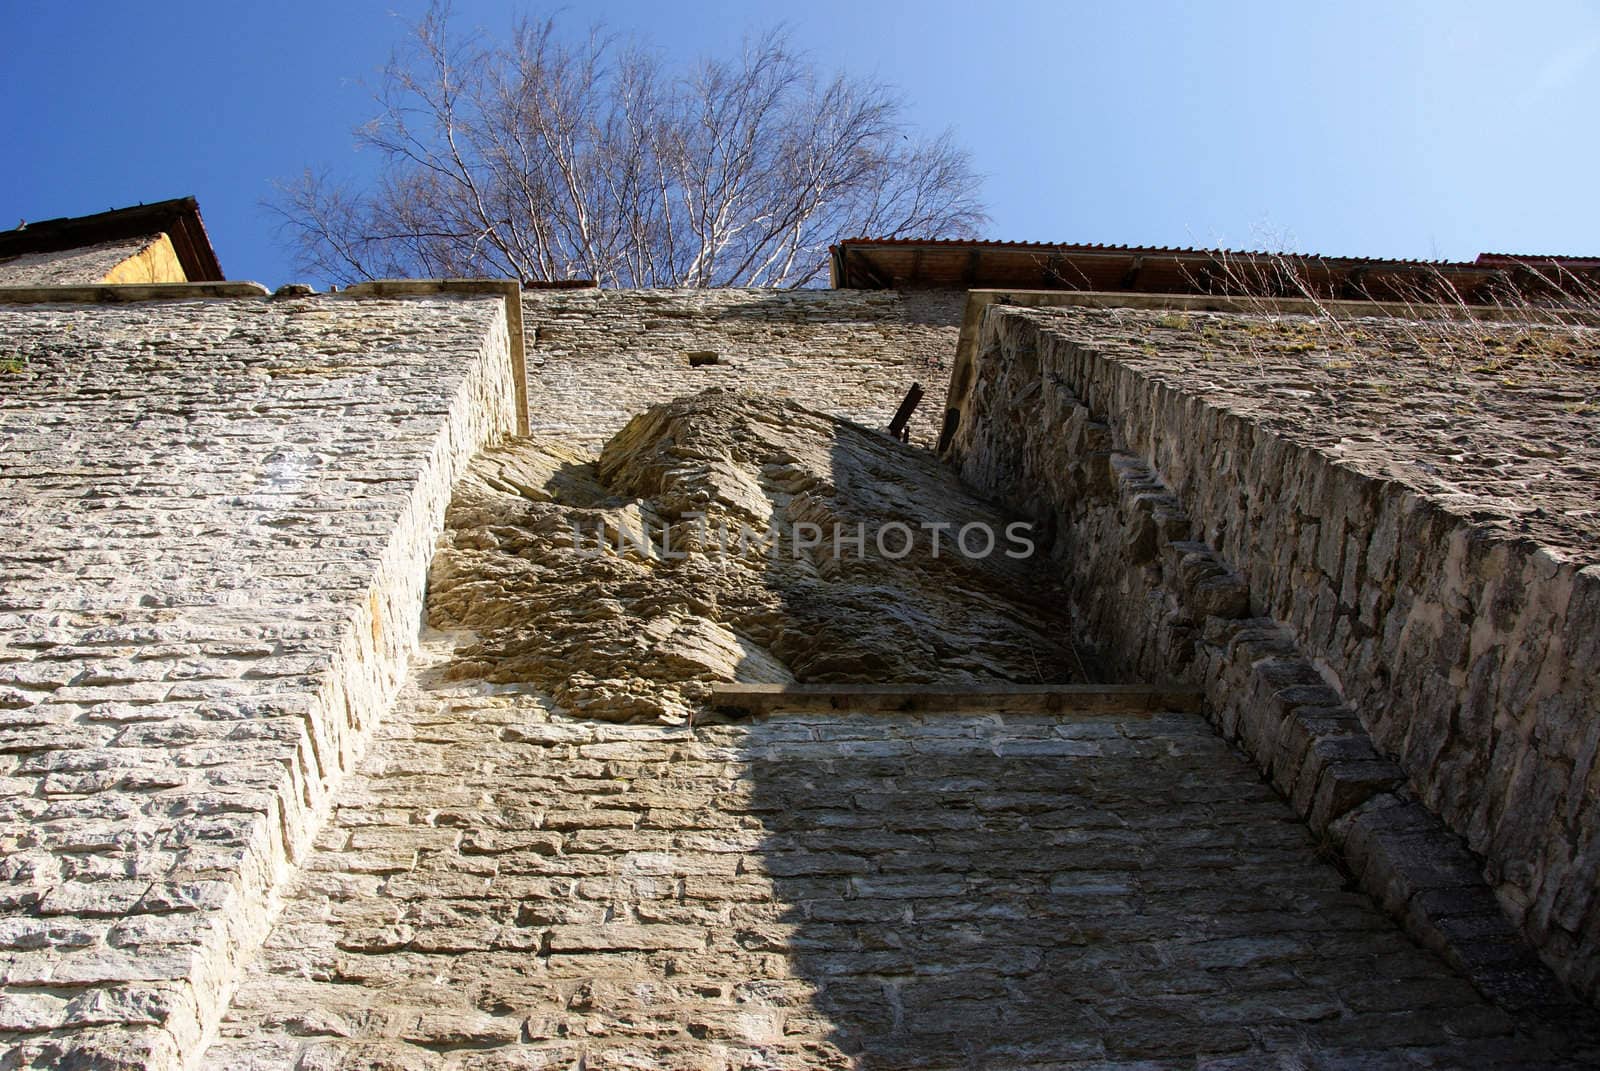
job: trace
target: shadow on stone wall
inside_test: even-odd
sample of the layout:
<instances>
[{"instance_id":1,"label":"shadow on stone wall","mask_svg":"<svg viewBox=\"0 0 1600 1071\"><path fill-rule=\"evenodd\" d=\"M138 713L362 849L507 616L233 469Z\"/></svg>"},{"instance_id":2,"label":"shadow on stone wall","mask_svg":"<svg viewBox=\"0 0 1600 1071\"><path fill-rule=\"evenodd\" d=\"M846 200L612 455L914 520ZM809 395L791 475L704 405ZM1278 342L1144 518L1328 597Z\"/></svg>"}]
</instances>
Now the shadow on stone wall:
<instances>
[{"instance_id":1,"label":"shadow on stone wall","mask_svg":"<svg viewBox=\"0 0 1600 1071\"><path fill-rule=\"evenodd\" d=\"M1347 453L1377 425L1352 384L1315 378L1348 362L1301 350L1265 355L1254 387L1219 381L1198 350L1174 347L1161 318L1010 312L986 318L965 417L951 454L969 483L1052 524L1059 577L1066 583L1078 632L1103 649L1109 672L1182 679L1204 687L1211 714L1410 932L1467 970L1484 991L1518 1004L1550 1003L1560 987L1532 951L1591 1004L1600 992L1600 834L1595 697L1600 686L1600 567L1581 568L1574 516L1556 522L1564 488L1525 475L1484 482L1470 470L1496 450L1509 454L1521 393L1486 390L1446 423L1420 418L1383 424L1384 440ZM1407 345L1375 352L1414 414L1427 412L1435 359L1418 360ZM1493 512L1465 514L1467 487L1546 507L1517 513L1563 552L1495 530ZM1239 317L1206 327L1247 336L1264 325ZM1281 392L1291 384L1317 407L1296 409ZM1420 473L1450 470L1448 496ZM1418 326L1367 324L1380 338ZM1454 346L1437 325L1418 337ZM1436 428L1460 424L1461 435L1444 442ZM1373 464L1392 449L1395 470Z\"/></svg>"},{"instance_id":2,"label":"shadow on stone wall","mask_svg":"<svg viewBox=\"0 0 1600 1071\"><path fill-rule=\"evenodd\" d=\"M826 1020L828 1043L870 1068L1046 1066L1074 1060L1171 1060L1288 1051L1346 1059L1411 1047L1463 1067L1481 1062L1489 1048L1511 1037L1519 1055L1554 1053L1562 1045L1512 1022L1432 953L1417 947L1320 855L1311 833L1254 768L1199 715L1111 718L838 714L780 716L748 725L742 771L767 835L758 854L782 911L776 926L751 925L735 936L744 948L782 953L814 990L810 1011ZM850 580L850 568L815 552L816 585L768 573L786 622L818 621L806 593ZM828 483L846 488L875 475L858 431L838 425ZM1006 564L1004 592L1044 591L1057 568L1041 541L1038 558ZM835 616L813 636L810 654L820 664L851 661L851 622ZM963 523L961 498L927 498L926 517ZM925 463L911 454L896 460L903 481ZM790 503L793 518L833 519L812 515Z\"/></svg>"},{"instance_id":3,"label":"shadow on stone wall","mask_svg":"<svg viewBox=\"0 0 1600 1071\"><path fill-rule=\"evenodd\" d=\"M817 989L812 1006L830 1024L829 1040L845 1053L870 1057L872 1067L967 1066L978 1056L1008 1067L1022 1054L1063 1059L1098 1056L1101 1031L1071 993L1095 986L1092 976L1113 966L1158 968L1145 948L1085 948L1126 927L1132 911L1126 875L1117 869L1133 845L1114 814L1086 815L1087 770L1044 761L1003 760L977 753L983 725L967 719L942 728L970 734L942 755L915 753L907 732L846 719L810 726L821 739L761 749L762 727L751 727L753 800L769 834L759 860L771 876L776 902L787 907L777 928L741 931L735 938L748 948L766 945L788 957L794 971ZM1040 848L1051 843L1102 869L1070 888L1058 881L1059 854Z\"/></svg>"},{"instance_id":4,"label":"shadow on stone wall","mask_svg":"<svg viewBox=\"0 0 1600 1071\"><path fill-rule=\"evenodd\" d=\"M663 407L596 466L530 439L485 452L457 487L429 601L438 623L479 631L436 638L437 672L419 676L339 804L238 997L207 1067L474 1068L1020 1068L1189 1066L1208 1053L1212 1068L1536 1065L1556 1049L1524 1034L1438 959L1412 945L1318 858L1312 839L1267 783L1198 716L786 714L727 725L672 716L710 681L782 672L990 682L1036 671L1019 635L1046 640L1026 565L1008 579L928 562L833 573L811 554L782 556L727 577L695 559L569 555L571 516L678 518L695 503L799 519L851 515L960 518L983 506L922 454L811 412L713 396ZM829 588L849 589L864 613L921 609L937 644L898 642L923 627L914 612L875 632L828 600ZM757 462L743 475L721 461Z\"/></svg>"},{"instance_id":5,"label":"shadow on stone wall","mask_svg":"<svg viewBox=\"0 0 1600 1071\"><path fill-rule=\"evenodd\" d=\"M760 852L745 862L770 874L776 921L735 921L735 940L747 950L779 952L814 991L808 1007L790 1008L788 1030L808 1033L807 1019L821 1017L826 1044L869 1068L1052 1068L1069 1061L1135 1061L1298 1053L1313 1067L1326 1058L1355 1062L1404 1048L1449 1066L1478 1066L1509 1043L1520 1057L1551 1055L1550 1039L1526 1035L1435 957L1412 944L1318 857L1310 836L1266 785L1195 714L1133 719L871 715L779 716L749 725L743 750L753 810L767 831Z\"/></svg>"}]
</instances>

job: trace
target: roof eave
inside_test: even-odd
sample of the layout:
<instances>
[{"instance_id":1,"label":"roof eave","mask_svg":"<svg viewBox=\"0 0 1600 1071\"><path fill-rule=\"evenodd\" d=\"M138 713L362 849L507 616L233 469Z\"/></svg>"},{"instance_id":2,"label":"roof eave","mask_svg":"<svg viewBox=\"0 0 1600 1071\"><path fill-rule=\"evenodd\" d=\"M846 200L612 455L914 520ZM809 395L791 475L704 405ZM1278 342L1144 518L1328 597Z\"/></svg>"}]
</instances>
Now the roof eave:
<instances>
[{"instance_id":1,"label":"roof eave","mask_svg":"<svg viewBox=\"0 0 1600 1071\"><path fill-rule=\"evenodd\" d=\"M65 217L35 222L0 234L0 258L43 252L53 252L162 233L167 234L189 282L224 282L225 276L210 241L194 197L189 196L76 217Z\"/></svg>"}]
</instances>

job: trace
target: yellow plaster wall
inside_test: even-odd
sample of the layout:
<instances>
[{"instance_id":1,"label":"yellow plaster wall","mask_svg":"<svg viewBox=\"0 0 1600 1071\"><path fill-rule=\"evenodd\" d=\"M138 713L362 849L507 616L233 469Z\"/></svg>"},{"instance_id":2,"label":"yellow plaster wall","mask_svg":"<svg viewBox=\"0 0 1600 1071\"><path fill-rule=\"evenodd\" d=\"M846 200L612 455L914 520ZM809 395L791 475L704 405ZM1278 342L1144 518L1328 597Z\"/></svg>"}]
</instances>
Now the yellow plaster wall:
<instances>
[{"instance_id":1,"label":"yellow plaster wall","mask_svg":"<svg viewBox=\"0 0 1600 1071\"><path fill-rule=\"evenodd\" d=\"M117 264L97 282L115 284L179 283L189 281L167 233L161 233L140 251Z\"/></svg>"}]
</instances>

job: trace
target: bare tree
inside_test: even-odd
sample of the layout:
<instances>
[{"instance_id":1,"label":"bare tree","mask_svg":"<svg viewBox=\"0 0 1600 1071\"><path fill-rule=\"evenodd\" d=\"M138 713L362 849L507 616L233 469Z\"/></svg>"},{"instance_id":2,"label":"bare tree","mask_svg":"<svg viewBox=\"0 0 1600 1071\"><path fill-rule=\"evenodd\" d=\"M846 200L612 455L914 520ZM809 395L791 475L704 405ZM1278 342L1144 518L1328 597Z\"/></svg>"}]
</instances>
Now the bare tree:
<instances>
[{"instance_id":1,"label":"bare tree","mask_svg":"<svg viewBox=\"0 0 1600 1071\"><path fill-rule=\"evenodd\" d=\"M453 40L447 6L437 5L415 26L408 46L383 71L376 118L357 131L359 143L382 154L379 178L370 189L355 189L309 171L298 182L280 185L274 202L302 270L340 282L392 276L508 276L529 280L590 278L609 286L804 286L820 277L828 245L845 236L971 237L986 219L977 197L979 178L948 133L928 141L910 131L899 100L885 85L841 75L823 79L778 30L749 42L735 60L704 59L682 73L670 70L655 51L594 31L577 47L563 41L553 20L521 21L507 44L495 46L479 35Z\"/></svg>"}]
</instances>

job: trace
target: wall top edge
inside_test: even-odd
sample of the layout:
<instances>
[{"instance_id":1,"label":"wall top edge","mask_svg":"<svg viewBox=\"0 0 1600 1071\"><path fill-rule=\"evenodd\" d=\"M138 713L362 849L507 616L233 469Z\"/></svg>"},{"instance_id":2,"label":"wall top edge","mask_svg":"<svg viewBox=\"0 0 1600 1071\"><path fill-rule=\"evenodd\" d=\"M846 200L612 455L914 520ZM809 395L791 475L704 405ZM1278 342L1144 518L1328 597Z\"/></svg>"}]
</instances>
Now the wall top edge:
<instances>
[{"instance_id":1,"label":"wall top edge","mask_svg":"<svg viewBox=\"0 0 1600 1071\"><path fill-rule=\"evenodd\" d=\"M43 286L0 287L0 305L55 304L119 304L184 300L295 298L374 300L445 295L461 295L507 298L520 295L520 289L513 280L479 278L378 280L320 293L301 285L289 285L272 292L259 283L249 281L143 284L102 284Z\"/></svg>"}]
</instances>

